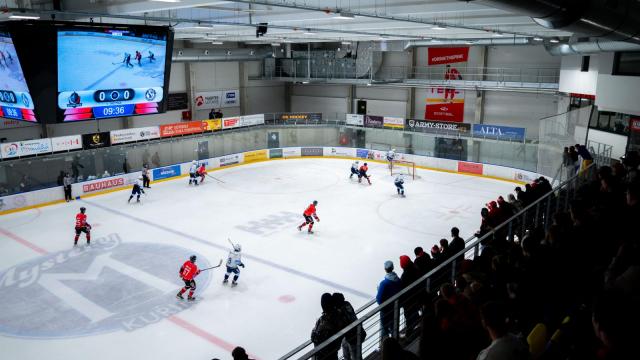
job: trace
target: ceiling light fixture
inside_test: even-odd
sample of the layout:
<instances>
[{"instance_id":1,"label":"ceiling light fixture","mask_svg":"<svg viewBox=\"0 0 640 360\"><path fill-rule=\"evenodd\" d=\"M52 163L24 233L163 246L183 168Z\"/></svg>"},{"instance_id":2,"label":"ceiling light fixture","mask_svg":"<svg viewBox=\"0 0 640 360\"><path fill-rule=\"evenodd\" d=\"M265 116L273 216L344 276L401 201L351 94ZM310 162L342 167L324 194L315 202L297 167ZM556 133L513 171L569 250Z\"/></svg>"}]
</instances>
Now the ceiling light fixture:
<instances>
[{"instance_id":1,"label":"ceiling light fixture","mask_svg":"<svg viewBox=\"0 0 640 360\"><path fill-rule=\"evenodd\" d=\"M341 44L344 45L351 45L352 43L348 41L342 41Z\"/></svg>"},{"instance_id":2,"label":"ceiling light fixture","mask_svg":"<svg viewBox=\"0 0 640 360\"><path fill-rule=\"evenodd\" d=\"M446 27L436 24L437 25L435 25L430 29L435 30L446 30Z\"/></svg>"},{"instance_id":3,"label":"ceiling light fixture","mask_svg":"<svg viewBox=\"0 0 640 360\"><path fill-rule=\"evenodd\" d=\"M22 20L36 20L40 19L40 16L38 15L33 14L33 15L30 14L14 15L13 14L9 16L9 19Z\"/></svg>"},{"instance_id":4,"label":"ceiling light fixture","mask_svg":"<svg viewBox=\"0 0 640 360\"><path fill-rule=\"evenodd\" d=\"M492 35L495 37L502 37L505 35L499 32L496 32Z\"/></svg>"},{"instance_id":5,"label":"ceiling light fixture","mask_svg":"<svg viewBox=\"0 0 640 360\"><path fill-rule=\"evenodd\" d=\"M541 37L537 36L532 39L535 41L541 41L545 40Z\"/></svg>"},{"instance_id":6,"label":"ceiling light fixture","mask_svg":"<svg viewBox=\"0 0 640 360\"><path fill-rule=\"evenodd\" d=\"M221 45L224 43L221 41L212 41L211 44L214 45Z\"/></svg>"},{"instance_id":7,"label":"ceiling light fixture","mask_svg":"<svg viewBox=\"0 0 640 360\"><path fill-rule=\"evenodd\" d=\"M282 45L279 43L271 43L271 46L278 47Z\"/></svg>"},{"instance_id":8,"label":"ceiling light fixture","mask_svg":"<svg viewBox=\"0 0 640 360\"><path fill-rule=\"evenodd\" d=\"M308 29L302 34L307 35L315 35L317 34L313 32Z\"/></svg>"},{"instance_id":9,"label":"ceiling light fixture","mask_svg":"<svg viewBox=\"0 0 640 360\"><path fill-rule=\"evenodd\" d=\"M553 38L549 40L551 43L558 43L560 42L559 39L555 38Z\"/></svg>"},{"instance_id":10,"label":"ceiling light fixture","mask_svg":"<svg viewBox=\"0 0 640 360\"><path fill-rule=\"evenodd\" d=\"M177 3L182 1L180 0L150 0L148 1L155 2L160 2L173 3Z\"/></svg>"}]
</instances>

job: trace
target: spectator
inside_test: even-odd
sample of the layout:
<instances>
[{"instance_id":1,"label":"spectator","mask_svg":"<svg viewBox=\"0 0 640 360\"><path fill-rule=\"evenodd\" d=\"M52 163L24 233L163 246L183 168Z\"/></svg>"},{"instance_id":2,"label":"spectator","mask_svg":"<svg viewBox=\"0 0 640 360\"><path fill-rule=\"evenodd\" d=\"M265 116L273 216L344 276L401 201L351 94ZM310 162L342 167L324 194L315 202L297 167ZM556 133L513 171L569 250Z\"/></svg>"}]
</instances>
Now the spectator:
<instances>
[{"instance_id":1,"label":"spectator","mask_svg":"<svg viewBox=\"0 0 640 360\"><path fill-rule=\"evenodd\" d=\"M433 260L433 265L432 263L433 268L437 267L440 263L442 260L442 255L440 247L437 245L433 245L433 246L430 251L431 252L431 256Z\"/></svg>"},{"instance_id":2,"label":"spectator","mask_svg":"<svg viewBox=\"0 0 640 360\"><path fill-rule=\"evenodd\" d=\"M76 155L73 159L71 164L72 176L76 181L80 181L78 180L77 180L80 174L79 168L83 168L85 167L81 164L80 163L80 155Z\"/></svg>"},{"instance_id":3,"label":"spectator","mask_svg":"<svg viewBox=\"0 0 640 360\"><path fill-rule=\"evenodd\" d=\"M60 186L64 186L64 181L65 173L64 171L60 171L59 176L57 178L57 185Z\"/></svg>"},{"instance_id":4,"label":"spectator","mask_svg":"<svg viewBox=\"0 0 640 360\"><path fill-rule=\"evenodd\" d=\"M589 165L593 162L593 158L592 156L586 147L587 146L576 144L575 147L578 154L582 159L582 162L580 166L580 173L584 172Z\"/></svg>"},{"instance_id":5,"label":"spectator","mask_svg":"<svg viewBox=\"0 0 640 360\"><path fill-rule=\"evenodd\" d=\"M564 147L562 155L562 166L563 172L566 177L566 179L569 179L573 166L571 159L571 156L569 152L569 147Z\"/></svg>"},{"instance_id":6,"label":"spectator","mask_svg":"<svg viewBox=\"0 0 640 360\"><path fill-rule=\"evenodd\" d=\"M446 257L444 258L448 258L450 255L449 243L447 239L443 238L439 240L440 248L440 252Z\"/></svg>"},{"instance_id":7,"label":"spectator","mask_svg":"<svg viewBox=\"0 0 640 360\"><path fill-rule=\"evenodd\" d=\"M130 166L126 157L125 156L123 163L123 168L122 168L124 173L129 173L130 169Z\"/></svg>"},{"instance_id":8,"label":"spectator","mask_svg":"<svg viewBox=\"0 0 640 360\"><path fill-rule=\"evenodd\" d=\"M449 245L449 248L452 255L454 255L463 250L464 250L465 246L465 241L459 235L459 230L456 226L451 229L451 235L452 239ZM464 255L461 255L456 261L460 261L464 259Z\"/></svg>"},{"instance_id":9,"label":"spectator","mask_svg":"<svg viewBox=\"0 0 640 360\"><path fill-rule=\"evenodd\" d=\"M212 108L209 113L208 115L208 119L216 119L216 114L215 109Z\"/></svg>"},{"instance_id":10,"label":"spectator","mask_svg":"<svg viewBox=\"0 0 640 360\"><path fill-rule=\"evenodd\" d=\"M526 202L526 195L522 188L518 186L518 187L515 188L515 191L517 199L520 203L523 208L527 206L528 205Z\"/></svg>"},{"instance_id":11,"label":"spectator","mask_svg":"<svg viewBox=\"0 0 640 360\"><path fill-rule=\"evenodd\" d=\"M148 188L150 188L150 184L149 167L147 164L144 164L142 169L143 187Z\"/></svg>"},{"instance_id":12,"label":"spectator","mask_svg":"<svg viewBox=\"0 0 640 360\"><path fill-rule=\"evenodd\" d=\"M431 258L428 254L424 252L422 247L416 247L414 250L415 257L414 263L420 272L421 276L425 274L432 269L432 262Z\"/></svg>"},{"instance_id":13,"label":"spectator","mask_svg":"<svg viewBox=\"0 0 640 360\"><path fill-rule=\"evenodd\" d=\"M72 195L72 187L73 179L68 172L66 174L63 179L64 192L65 196L65 201L68 202L72 200L73 200Z\"/></svg>"},{"instance_id":14,"label":"spectator","mask_svg":"<svg viewBox=\"0 0 640 360\"><path fill-rule=\"evenodd\" d=\"M233 360L251 360L248 356L245 349L241 347L237 346L239 347L234 348L231 354L233 358Z\"/></svg>"},{"instance_id":15,"label":"spectator","mask_svg":"<svg viewBox=\"0 0 640 360\"><path fill-rule=\"evenodd\" d=\"M419 360L419 357L415 354L407 350L404 350L396 338L385 338L382 343L382 360Z\"/></svg>"},{"instance_id":16,"label":"spectator","mask_svg":"<svg viewBox=\"0 0 640 360\"><path fill-rule=\"evenodd\" d=\"M160 167L160 161L158 152L156 150L153 155L151 159L151 162L154 168Z\"/></svg>"},{"instance_id":17,"label":"spectator","mask_svg":"<svg viewBox=\"0 0 640 360\"><path fill-rule=\"evenodd\" d=\"M406 332L405 336L409 338L417 327L419 322L419 315L421 288L420 286L416 286L413 290L406 293L401 299L401 303L400 303L404 310L404 314L406 322ZM403 255L399 257L400 265L403 270L400 280L401 284L403 290L407 288L420 278L420 274L417 268L407 255Z\"/></svg>"},{"instance_id":18,"label":"spectator","mask_svg":"<svg viewBox=\"0 0 640 360\"><path fill-rule=\"evenodd\" d=\"M574 146L570 146L569 149L569 153L570 163L572 167L572 169L568 169L569 175L568 179L569 178L573 177L577 172L579 163L578 164L579 159L579 155Z\"/></svg>"},{"instance_id":19,"label":"spectator","mask_svg":"<svg viewBox=\"0 0 640 360\"><path fill-rule=\"evenodd\" d=\"M508 316L504 305L496 302L489 302L481 307L481 314L482 322L492 341L490 346L481 351L476 360L527 360L530 358L528 348L525 343L515 336L508 332Z\"/></svg>"},{"instance_id":20,"label":"spectator","mask_svg":"<svg viewBox=\"0 0 640 360\"><path fill-rule=\"evenodd\" d=\"M104 174L103 172L102 178L106 178L111 176L109 172L107 171L109 170L105 170Z\"/></svg>"},{"instance_id":21,"label":"spectator","mask_svg":"<svg viewBox=\"0 0 640 360\"><path fill-rule=\"evenodd\" d=\"M516 198L513 194L509 194L508 197L508 201L511 206L512 206L516 213L521 211L523 209L521 201L516 199Z\"/></svg>"},{"instance_id":22,"label":"spectator","mask_svg":"<svg viewBox=\"0 0 640 360\"><path fill-rule=\"evenodd\" d=\"M636 359L640 358L640 349L637 345L638 335L636 330L639 321L637 305L632 302L630 298L615 292L610 292L600 295L596 300L593 307L592 318L593 330L596 336L600 341L603 347L600 351L599 359L608 360Z\"/></svg>"},{"instance_id":23,"label":"spectator","mask_svg":"<svg viewBox=\"0 0 640 360\"><path fill-rule=\"evenodd\" d=\"M348 332L342 340L342 351L344 360L355 360L356 358L357 341L358 327L361 335L361 343L366 338L366 334L361 324L359 326ZM333 293L332 299L336 307L336 309L341 318L343 324L343 328L358 320L354 309L350 303L346 301L342 293Z\"/></svg>"},{"instance_id":24,"label":"spectator","mask_svg":"<svg viewBox=\"0 0 640 360\"><path fill-rule=\"evenodd\" d=\"M385 261L384 266L386 274L384 278L379 284L376 299L378 305L383 303L401 291L401 284L400 279L394 271L394 264L390 261ZM381 326L381 337L385 337L392 334L393 322L393 306L392 308L381 312L380 316Z\"/></svg>"},{"instance_id":25,"label":"spectator","mask_svg":"<svg viewBox=\"0 0 640 360\"><path fill-rule=\"evenodd\" d=\"M317 321L314 328L311 333L311 340L316 347L339 332L343 328L340 316L337 312L333 300L332 295L328 293L324 293L321 298L322 315L320 317ZM337 353L341 345L341 339L338 339L327 346L317 353L316 359L321 360L338 360Z\"/></svg>"}]
</instances>

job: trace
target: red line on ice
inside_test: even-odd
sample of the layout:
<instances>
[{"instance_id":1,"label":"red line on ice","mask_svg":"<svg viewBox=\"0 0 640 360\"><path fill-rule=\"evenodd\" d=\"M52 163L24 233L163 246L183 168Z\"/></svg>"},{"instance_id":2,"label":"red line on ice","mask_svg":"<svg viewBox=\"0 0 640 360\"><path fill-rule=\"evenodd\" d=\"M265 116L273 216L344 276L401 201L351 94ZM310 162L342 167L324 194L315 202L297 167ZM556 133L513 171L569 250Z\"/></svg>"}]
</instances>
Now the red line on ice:
<instances>
[{"instance_id":1,"label":"red line on ice","mask_svg":"<svg viewBox=\"0 0 640 360\"><path fill-rule=\"evenodd\" d=\"M231 353L236 346L226 341L211 334L191 323L174 315L166 318L173 323L194 334ZM254 359L259 360L255 356L251 355Z\"/></svg>"},{"instance_id":2,"label":"red line on ice","mask_svg":"<svg viewBox=\"0 0 640 360\"><path fill-rule=\"evenodd\" d=\"M9 231L2 228L0 228L0 234L1 234L29 248L42 255L45 255L49 253L45 250L13 233Z\"/></svg>"}]
</instances>

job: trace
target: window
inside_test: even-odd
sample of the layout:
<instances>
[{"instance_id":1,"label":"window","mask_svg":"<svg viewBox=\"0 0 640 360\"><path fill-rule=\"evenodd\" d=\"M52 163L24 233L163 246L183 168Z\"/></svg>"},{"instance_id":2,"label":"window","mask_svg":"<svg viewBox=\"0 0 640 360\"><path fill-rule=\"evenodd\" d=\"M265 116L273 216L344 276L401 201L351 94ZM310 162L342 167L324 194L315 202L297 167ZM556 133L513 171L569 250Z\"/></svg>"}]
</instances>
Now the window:
<instances>
[{"instance_id":1,"label":"window","mask_svg":"<svg viewBox=\"0 0 640 360\"><path fill-rule=\"evenodd\" d=\"M640 52L619 52L615 54L614 63L614 75L640 76Z\"/></svg>"},{"instance_id":2,"label":"window","mask_svg":"<svg viewBox=\"0 0 640 360\"><path fill-rule=\"evenodd\" d=\"M595 129L624 135L628 135L629 133L630 116L626 114L612 112L602 111L598 111L593 114L590 120L589 127Z\"/></svg>"}]
</instances>

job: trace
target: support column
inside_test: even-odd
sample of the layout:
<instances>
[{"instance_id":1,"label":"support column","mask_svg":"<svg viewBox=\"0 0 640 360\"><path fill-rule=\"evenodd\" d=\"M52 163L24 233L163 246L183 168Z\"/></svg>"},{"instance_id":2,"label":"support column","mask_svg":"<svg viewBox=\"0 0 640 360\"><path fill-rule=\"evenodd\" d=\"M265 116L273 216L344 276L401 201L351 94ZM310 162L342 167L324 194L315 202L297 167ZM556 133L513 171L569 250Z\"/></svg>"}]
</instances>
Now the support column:
<instances>
[{"instance_id":1,"label":"support column","mask_svg":"<svg viewBox=\"0 0 640 360\"><path fill-rule=\"evenodd\" d=\"M484 123L484 119L485 111L484 113L485 99L485 91L476 89L475 92L475 106L474 119L473 123L480 124ZM486 68L488 57L488 46L483 46L479 49L481 50L479 67L482 68L482 76L481 80L486 80ZM480 162L481 142L479 141L472 141L473 147L471 154L468 157L470 161Z\"/></svg>"},{"instance_id":2,"label":"support column","mask_svg":"<svg viewBox=\"0 0 640 360\"><path fill-rule=\"evenodd\" d=\"M247 79L245 69L245 62L240 60L239 65L239 85L240 111L240 115L246 115L247 94L246 87L247 83Z\"/></svg>"},{"instance_id":3,"label":"support column","mask_svg":"<svg viewBox=\"0 0 640 360\"><path fill-rule=\"evenodd\" d=\"M408 95L407 108L406 115L407 113L407 118L411 119L415 119L415 87L411 86L408 90ZM411 60L409 66L406 73L406 77L410 79L413 75L414 70L417 60L417 48L412 48L410 51L410 58Z\"/></svg>"}]
</instances>

